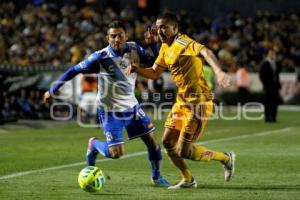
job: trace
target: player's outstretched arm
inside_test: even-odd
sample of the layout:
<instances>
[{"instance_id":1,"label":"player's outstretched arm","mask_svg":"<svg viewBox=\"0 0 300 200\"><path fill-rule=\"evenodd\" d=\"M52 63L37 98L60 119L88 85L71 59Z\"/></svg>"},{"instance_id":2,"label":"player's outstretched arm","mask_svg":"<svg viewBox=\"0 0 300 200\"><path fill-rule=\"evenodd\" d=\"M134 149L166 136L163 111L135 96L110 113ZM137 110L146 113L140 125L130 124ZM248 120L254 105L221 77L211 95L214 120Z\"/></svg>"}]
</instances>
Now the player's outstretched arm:
<instances>
[{"instance_id":1,"label":"player's outstretched arm","mask_svg":"<svg viewBox=\"0 0 300 200\"><path fill-rule=\"evenodd\" d=\"M50 100L52 95L56 93L59 89L60 87L64 85L65 82L70 80L74 78L74 77L80 72L76 71L74 67L69 68L55 83L54 83L49 90L44 93L43 100L44 103L48 103Z\"/></svg>"},{"instance_id":2,"label":"player's outstretched arm","mask_svg":"<svg viewBox=\"0 0 300 200\"><path fill-rule=\"evenodd\" d=\"M154 79L158 79L164 70L164 68L156 64L153 65L153 66L149 68L144 68L138 67L134 65L132 65L128 66L125 73L127 74L125 75L130 75L130 74L135 72L140 75L146 78L156 80Z\"/></svg>"},{"instance_id":3,"label":"player's outstretched arm","mask_svg":"<svg viewBox=\"0 0 300 200\"><path fill-rule=\"evenodd\" d=\"M217 59L213 52L209 49L205 47L201 49L200 53L209 64L212 68L217 78L217 82L220 87L224 88L229 87L231 83L230 82L230 77L221 69L220 64Z\"/></svg>"},{"instance_id":4,"label":"player's outstretched arm","mask_svg":"<svg viewBox=\"0 0 300 200\"><path fill-rule=\"evenodd\" d=\"M91 55L85 60L72 67L69 68L51 87L44 95L43 100L46 104L51 98L53 94L54 95L59 89L61 87L65 84L64 83L72 79L77 75L81 73L85 74L98 73L100 69L99 64L98 66L99 53L96 52Z\"/></svg>"}]
</instances>

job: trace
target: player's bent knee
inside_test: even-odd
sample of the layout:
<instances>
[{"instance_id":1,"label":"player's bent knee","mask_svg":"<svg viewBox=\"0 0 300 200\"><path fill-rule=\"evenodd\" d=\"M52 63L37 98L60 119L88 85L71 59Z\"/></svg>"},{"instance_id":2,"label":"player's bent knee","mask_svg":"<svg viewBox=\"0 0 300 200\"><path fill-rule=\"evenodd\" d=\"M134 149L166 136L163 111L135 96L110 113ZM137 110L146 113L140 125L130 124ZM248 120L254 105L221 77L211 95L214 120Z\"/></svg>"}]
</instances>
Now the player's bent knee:
<instances>
[{"instance_id":1,"label":"player's bent knee","mask_svg":"<svg viewBox=\"0 0 300 200\"><path fill-rule=\"evenodd\" d=\"M165 148L174 148L172 147L176 146L180 132L179 131L167 128L166 129L162 138L162 143Z\"/></svg>"},{"instance_id":2,"label":"player's bent knee","mask_svg":"<svg viewBox=\"0 0 300 200\"><path fill-rule=\"evenodd\" d=\"M171 148L167 149L167 147L165 150L169 157L179 157L175 149L176 148Z\"/></svg>"},{"instance_id":3,"label":"player's bent knee","mask_svg":"<svg viewBox=\"0 0 300 200\"><path fill-rule=\"evenodd\" d=\"M98 138L95 137L90 137L88 140L88 145L90 149L92 146L93 139L94 140Z\"/></svg>"},{"instance_id":4,"label":"player's bent knee","mask_svg":"<svg viewBox=\"0 0 300 200\"><path fill-rule=\"evenodd\" d=\"M162 143L165 148L171 148L175 147L177 143L177 139L175 138L167 137L163 137L162 139Z\"/></svg>"},{"instance_id":5,"label":"player's bent knee","mask_svg":"<svg viewBox=\"0 0 300 200\"><path fill-rule=\"evenodd\" d=\"M162 141L162 145L163 143L164 148L168 149L173 148L176 144L176 142L169 140L167 140L163 138Z\"/></svg>"}]
</instances>

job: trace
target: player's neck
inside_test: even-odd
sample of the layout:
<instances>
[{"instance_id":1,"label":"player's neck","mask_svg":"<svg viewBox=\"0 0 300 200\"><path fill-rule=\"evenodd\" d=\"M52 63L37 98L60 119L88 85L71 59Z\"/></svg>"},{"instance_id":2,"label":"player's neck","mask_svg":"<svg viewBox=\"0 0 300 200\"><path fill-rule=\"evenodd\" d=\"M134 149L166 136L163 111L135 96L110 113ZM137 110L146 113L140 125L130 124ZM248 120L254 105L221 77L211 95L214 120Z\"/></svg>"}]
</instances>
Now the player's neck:
<instances>
[{"instance_id":1,"label":"player's neck","mask_svg":"<svg viewBox=\"0 0 300 200\"><path fill-rule=\"evenodd\" d=\"M119 54L123 54L126 48L126 44L124 47L125 48L120 49L122 48L118 49L114 49L111 45L109 45L110 47L115 53Z\"/></svg>"},{"instance_id":2,"label":"player's neck","mask_svg":"<svg viewBox=\"0 0 300 200\"><path fill-rule=\"evenodd\" d=\"M170 37L169 41L167 43L168 46L171 46L174 41L178 35L178 33L174 35L175 36Z\"/></svg>"}]
</instances>

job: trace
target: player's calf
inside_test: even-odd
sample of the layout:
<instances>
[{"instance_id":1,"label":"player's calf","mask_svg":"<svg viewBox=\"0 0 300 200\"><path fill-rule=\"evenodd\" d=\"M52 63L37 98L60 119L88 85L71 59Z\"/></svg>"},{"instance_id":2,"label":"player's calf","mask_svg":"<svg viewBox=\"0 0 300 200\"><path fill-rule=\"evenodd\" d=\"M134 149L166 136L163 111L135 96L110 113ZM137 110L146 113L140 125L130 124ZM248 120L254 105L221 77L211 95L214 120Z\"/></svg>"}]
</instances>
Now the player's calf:
<instances>
[{"instance_id":1,"label":"player's calf","mask_svg":"<svg viewBox=\"0 0 300 200\"><path fill-rule=\"evenodd\" d=\"M95 166L96 158L98 154L98 151L94 148L92 143L94 139L95 140L96 138L94 137L90 137L92 138L89 138L88 142L88 146L86 154L86 159L87 165L91 166Z\"/></svg>"},{"instance_id":2,"label":"player's calf","mask_svg":"<svg viewBox=\"0 0 300 200\"><path fill-rule=\"evenodd\" d=\"M86 156L86 160L88 165L90 165L94 166L95 164L97 155L100 153L104 156L108 158L112 158L110 149L108 146L109 145L105 142L102 142L95 137L91 137L88 141L88 146ZM118 158L124 154L124 147L120 147L118 148L116 147L117 150L113 150L113 153L112 153L114 157L113 158ZM116 146L118 146L117 144Z\"/></svg>"}]
</instances>

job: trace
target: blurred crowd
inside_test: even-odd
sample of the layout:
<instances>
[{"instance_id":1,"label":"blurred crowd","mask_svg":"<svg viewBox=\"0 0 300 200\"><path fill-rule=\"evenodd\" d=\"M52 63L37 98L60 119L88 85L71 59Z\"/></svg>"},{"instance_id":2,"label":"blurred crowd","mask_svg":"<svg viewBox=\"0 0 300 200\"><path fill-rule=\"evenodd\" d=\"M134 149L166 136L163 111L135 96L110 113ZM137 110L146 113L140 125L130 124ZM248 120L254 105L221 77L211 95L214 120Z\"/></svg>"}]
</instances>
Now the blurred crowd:
<instances>
[{"instance_id":1,"label":"blurred crowd","mask_svg":"<svg viewBox=\"0 0 300 200\"><path fill-rule=\"evenodd\" d=\"M20 118L35 119L41 119L50 118L49 111L49 104L44 104L42 101L43 97L43 93L41 91L32 89L22 89L15 93L4 93L3 96L3 105L2 107L0 116L5 119L16 119Z\"/></svg>"},{"instance_id":2,"label":"blurred crowd","mask_svg":"<svg viewBox=\"0 0 300 200\"><path fill-rule=\"evenodd\" d=\"M0 64L11 64L21 66L27 66L39 64L57 66L77 63L93 52L107 46L105 37L108 24L115 19L121 19L126 24L129 39L140 42L144 41L144 34L148 27L152 26L155 21L155 16L144 16L134 12L129 6L119 11L109 7L87 4L83 5L58 3L49 3L27 4L24 8L20 9L11 1L0 2ZM185 11L177 13L181 22L180 27L182 31L213 50L218 57L225 71L232 72L237 72L239 68L244 68L249 72L258 72L260 64L264 59L264 55L269 48L276 51L279 66L283 72L300 72L300 14L271 13L267 11L258 11L255 16L243 16L238 12L234 12L212 19L206 17L198 18ZM19 91L13 94L3 93L2 115L28 118L49 118L49 105L43 105L41 92L33 89ZM156 101L150 92L163 92L162 85L159 81L156 88L149 89L147 81L137 81L138 97L141 101Z\"/></svg>"},{"instance_id":3,"label":"blurred crowd","mask_svg":"<svg viewBox=\"0 0 300 200\"><path fill-rule=\"evenodd\" d=\"M192 21L186 17L182 17L184 24L184 30L186 30L197 40L205 44L215 51L222 63L225 70L231 72L235 72L241 66L248 68L248 71L259 71L259 65L262 61L267 50L271 48L278 52L278 61L281 66L283 71L293 72L297 66L300 66L300 16L296 14L272 13L265 11L258 11L255 17L243 17L237 12L233 12L225 16L222 16L212 20L205 18L198 20ZM185 16L184 12L181 16Z\"/></svg>"},{"instance_id":4,"label":"blurred crowd","mask_svg":"<svg viewBox=\"0 0 300 200\"><path fill-rule=\"evenodd\" d=\"M0 63L7 63L19 65L44 64L48 64L57 65L69 63L76 63L92 52L103 48L106 44L105 40L106 30L106 26L114 19L120 18L118 14L111 8L106 9L90 6L79 8L75 5L71 5L67 4L61 7L56 4L42 4L38 6L27 4L26 8L17 12L13 3L0 3L0 50ZM147 24L141 21L136 22L129 9L124 9L119 15L125 22L128 29L129 37L133 39L142 37L142 31L146 30Z\"/></svg>"},{"instance_id":5,"label":"blurred crowd","mask_svg":"<svg viewBox=\"0 0 300 200\"><path fill-rule=\"evenodd\" d=\"M69 63L76 63L92 52L102 48L106 45L105 38L107 24L114 19L121 18L126 24L130 40L143 40L143 34L147 28L152 25L155 20L155 17L137 17L128 6L118 13L111 8L104 8L100 6L86 5L82 7L68 4L62 5L48 3L44 3L39 5L28 4L24 9L18 10L12 2L0 3L0 63L7 63L19 65L46 64L57 65ZM181 11L179 15L181 22L181 29L186 33L202 43L213 49L221 61L226 71L235 72L240 65L247 67L249 71L258 71L258 67L267 48L274 48L278 53L278 60L282 67L283 71L293 72L297 66L300 66L300 18L299 14L270 13L267 11L262 12L258 11L255 17L245 17L237 12L232 12L225 16L221 16L215 19L211 19L204 17L199 19L193 16L189 16L187 12Z\"/></svg>"}]
</instances>

